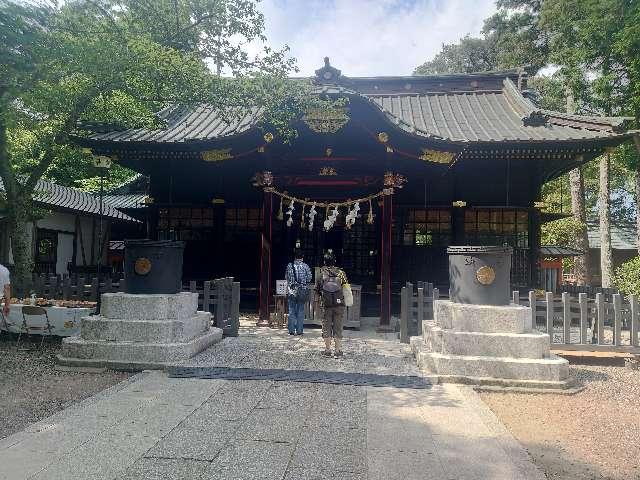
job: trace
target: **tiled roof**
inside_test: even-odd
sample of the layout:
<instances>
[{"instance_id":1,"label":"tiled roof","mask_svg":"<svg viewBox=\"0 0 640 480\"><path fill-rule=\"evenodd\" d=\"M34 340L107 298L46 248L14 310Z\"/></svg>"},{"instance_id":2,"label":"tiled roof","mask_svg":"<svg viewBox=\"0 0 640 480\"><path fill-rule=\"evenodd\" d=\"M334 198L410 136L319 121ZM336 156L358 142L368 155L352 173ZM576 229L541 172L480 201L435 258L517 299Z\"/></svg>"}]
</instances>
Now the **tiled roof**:
<instances>
[{"instance_id":1,"label":"tiled roof","mask_svg":"<svg viewBox=\"0 0 640 480\"><path fill-rule=\"evenodd\" d=\"M547 245L542 245L540 248L540 255L543 257L564 257L579 256L583 254L583 252L579 250L570 247Z\"/></svg>"},{"instance_id":2,"label":"tiled roof","mask_svg":"<svg viewBox=\"0 0 640 480\"><path fill-rule=\"evenodd\" d=\"M176 107L177 106L167 107L157 114L166 124L166 128L157 130L137 129L95 134L91 138L95 140L105 140L117 142L143 142L180 143L192 141L216 140L244 133L257 124L260 117L260 112L258 108L252 108L238 115L230 115L228 121L223 118L218 111L209 106L203 105L192 108Z\"/></svg>"},{"instance_id":3,"label":"tiled roof","mask_svg":"<svg viewBox=\"0 0 640 480\"><path fill-rule=\"evenodd\" d=\"M109 194L104 196L104 202L118 209L137 209L146 208L146 204L144 202L148 195L145 194Z\"/></svg>"},{"instance_id":4,"label":"tiled roof","mask_svg":"<svg viewBox=\"0 0 640 480\"><path fill-rule=\"evenodd\" d=\"M98 215L100 210L98 197L94 195L75 188L63 186L44 180L39 180L35 188L34 200L42 206L69 210L92 215ZM103 215L108 218L139 223L139 221L125 214L107 202L103 202ZM3 190L3 184L0 178L0 190Z\"/></svg>"},{"instance_id":5,"label":"tiled roof","mask_svg":"<svg viewBox=\"0 0 640 480\"><path fill-rule=\"evenodd\" d=\"M405 130L418 135L456 142L487 142L506 141L521 142L581 140L620 136L619 128L623 123L621 119L596 118L562 114L539 109L521 94L510 79L505 79L502 91L482 91L449 93L368 95L387 115L390 120Z\"/></svg>"},{"instance_id":6,"label":"tiled roof","mask_svg":"<svg viewBox=\"0 0 640 480\"><path fill-rule=\"evenodd\" d=\"M572 115L540 109L521 92L526 82L519 81L520 70L441 76L383 77L349 78L341 76L340 71L329 66L329 71L334 77L328 82L323 82L321 75L325 70L319 70L313 94L342 95L363 100L383 112L390 123L416 136L460 143L579 141L625 137L625 119ZM261 108L251 108L226 120L212 107L204 105L193 108L169 107L158 113L166 127L158 130L134 129L93 134L90 138L95 141L181 143L196 141L220 140L244 133L256 126L261 116Z\"/></svg>"},{"instance_id":7,"label":"tiled roof","mask_svg":"<svg viewBox=\"0 0 640 480\"><path fill-rule=\"evenodd\" d=\"M626 224L617 224L611 223L611 245L613 250L635 250L637 247L637 232L635 224L630 223ZM599 223L597 222L587 222L588 239L590 248L597 249L601 248L600 232Z\"/></svg>"}]
</instances>

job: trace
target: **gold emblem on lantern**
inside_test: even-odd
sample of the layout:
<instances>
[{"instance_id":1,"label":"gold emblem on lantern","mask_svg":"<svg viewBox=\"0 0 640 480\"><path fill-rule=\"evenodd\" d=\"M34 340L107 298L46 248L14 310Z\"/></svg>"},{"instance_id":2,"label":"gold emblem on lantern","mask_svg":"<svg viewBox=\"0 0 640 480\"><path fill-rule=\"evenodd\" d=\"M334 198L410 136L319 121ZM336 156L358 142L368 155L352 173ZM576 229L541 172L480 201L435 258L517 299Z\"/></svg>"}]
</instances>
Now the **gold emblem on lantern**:
<instances>
[{"instance_id":1,"label":"gold emblem on lantern","mask_svg":"<svg viewBox=\"0 0 640 480\"><path fill-rule=\"evenodd\" d=\"M134 266L134 270L137 275L144 276L148 274L151 271L152 265L151 261L149 259L144 257L139 257L135 262Z\"/></svg>"},{"instance_id":2,"label":"gold emblem on lantern","mask_svg":"<svg viewBox=\"0 0 640 480\"><path fill-rule=\"evenodd\" d=\"M331 167L322 167L319 173L320 176L333 176L337 175L337 172L335 168Z\"/></svg>"},{"instance_id":3,"label":"gold emblem on lantern","mask_svg":"<svg viewBox=\"0 0 640 480\"><path fill-rule=\"evenodd\" d=\"M479 268L476 273L476 277L479 283L483 285L490 285L494 282L495 278L495 272L493 268L485 265Z\"/></svg>"}]
</instances>

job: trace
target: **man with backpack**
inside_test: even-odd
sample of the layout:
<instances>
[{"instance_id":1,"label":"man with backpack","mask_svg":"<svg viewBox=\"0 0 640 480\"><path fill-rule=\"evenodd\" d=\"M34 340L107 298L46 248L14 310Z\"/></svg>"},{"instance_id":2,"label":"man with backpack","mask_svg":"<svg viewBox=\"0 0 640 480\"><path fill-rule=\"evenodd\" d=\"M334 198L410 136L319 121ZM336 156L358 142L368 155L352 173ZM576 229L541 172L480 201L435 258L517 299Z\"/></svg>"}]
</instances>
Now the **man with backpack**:
<instances>
[{"instance_id":1,"label":"man with backpack","mask_svg":"<svg viewBox=\"0 0 640 480\"><path fill-rule=\"evenodd\" d=\"M323 309L322 330L322 334L325 344L325 349L322 353L326 357L331 357L331 340L334 339L335 347L335 357L342 357L343 353L341 343L342 339L343 321L345 313L345 303L343 291L343 287L348 284L348 280L344 271L336 266L335 256L330 251L324 255L324 265L321 269L320 276L317 281L316 289L322 300Z\"/></svg>"},{"instance_id":2,"label":"man with backpack","mask_svg":"<svg viewBox=\"0 0 640 480\"><path fill-rule=\"evenodd\" d=\"M303 335L305 311L305 306L310 297L310 291L309 287L312 281L312 276L310 268L303 260L303 255L300 249L294 250L294 262L287 264L286 276L288 291L288 329L289 335Z\"/></svg>"}]
</instances>

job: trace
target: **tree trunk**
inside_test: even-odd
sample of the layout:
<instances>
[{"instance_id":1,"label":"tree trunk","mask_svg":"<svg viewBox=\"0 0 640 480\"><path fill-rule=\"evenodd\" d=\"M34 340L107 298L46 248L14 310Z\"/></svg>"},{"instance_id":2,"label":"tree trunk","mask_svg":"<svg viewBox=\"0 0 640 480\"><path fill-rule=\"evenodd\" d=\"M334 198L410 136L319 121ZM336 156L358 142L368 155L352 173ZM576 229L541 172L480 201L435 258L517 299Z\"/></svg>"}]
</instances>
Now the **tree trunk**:
<instances>
[{"instance_id":1,"label":"tree trunk","mask_svg":"<svg viewBox=\"0 0 640 480\"><path fill-rule=\"evenodd\" d=\"M578 167L569 172L572 212L574 219L579 223L579 228L576 234L576 248L583 252L583 255L576 257L574 269L576 280L578 285L588 285L591 283L590 256L586 218L586 214L584 184L584 180L581 167ZM575 114L576 110L573 92L569 85L566 86L566 111L570 114Z\"/></svg>"},{"instance_id":2,"label":"tree trunk","mask_svg":"<svg viewBox=\"0 0 640 480\"><path fill-rule=\"evenodd\" d=\"M32 241L30 229L30 223L25 220L29 217L28 199L15 199L9 209L7 217L8 222L11 251L14 265L12 283L16 286L15 291L20 291L24 294L29 293L25 291L29 286L31 281L31 274L33 270L33 256Z\"/></svg>"},{"instance_id":3,"label":"tree trunk","mask_svg":"<svg viewBox=\"0 0 640 480\"><path fill-rule=\"evenodd\" d=\"M590 259L590 254L587 229L584 187L584 181L582 171L580 167L573 169L569 174L571 191L571 199L572 211L574 218L580 225L576 235L576 240L575 245L577 249L583 252L583 255L576 257L574 269L578 285L589 285L591 282Z\"/></svg>"},{"instance_id":4,"label":"tree trunk","mask_svg":"<svg viewBox=\"0 0 640 480\"><path fill-rule=\"evenodd\" d=\"M635 191L636 213L636 234L637 250L640 255L640 161L638 161L635 166L634 179ZM634 135L634 141L639 157L640 155L640 135Z\"/></svg>"},{"instance_id":5,"label":"tree trunk","mask_svg":"<svg viewBox=\"0 0 640 480\"><path fill-rule=\"evenodd\" d=\"M610 184L609 180L610 160L610 156L608 152L600 158L599 198L600 234L601 246L600 250L601 262L601 286L609 289L612 285L613 273L611 240L610 217Z\"/></svg>"}]
</instances>

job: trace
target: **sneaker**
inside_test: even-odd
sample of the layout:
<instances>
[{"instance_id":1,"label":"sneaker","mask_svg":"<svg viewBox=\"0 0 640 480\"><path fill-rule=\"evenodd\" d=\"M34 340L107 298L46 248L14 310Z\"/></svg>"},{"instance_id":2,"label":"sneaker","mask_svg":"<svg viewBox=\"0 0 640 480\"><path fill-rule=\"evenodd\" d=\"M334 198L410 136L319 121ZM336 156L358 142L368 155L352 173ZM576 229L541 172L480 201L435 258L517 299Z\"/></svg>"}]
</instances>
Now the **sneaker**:
<instances>
[{"instance_id":1,"label":"sneaker","mask_svg":"<svg viewBox=\"0 0 640 480\"><path fill-rule=\"evenodd\" d=\"M305 334L302 332L297 333L298 336L301 336Z\"/></svg>"},{"instance_id":2,"label":"sneaker","mask_svg":"<svg viewBox=\"0 0 640 480\"><path fill-rule=\"evenodd\" d=\"M295 333L293 332L289 332L289 335L295 335Z\"/></svg>"},{"instance_id":3,"label":"sneaker","mask_svg":"<svg viewBox=\"0 0 640 480\"><path fill-rule=\"evenodd\" d=\"M344 355L345 354L341 351L336 351L335 353L335 357L343 357Z\"/></svg>"},{"instance_id":4,"label":"sneaker","mask_svg":"<svg viewBox=\"0 0 640 480\"><path fill-rule=\"evenodd\" d=\"M331 357L332 355L330 350L323 350L321 354L326 357Z\"/></svg>"}]
</instances>

